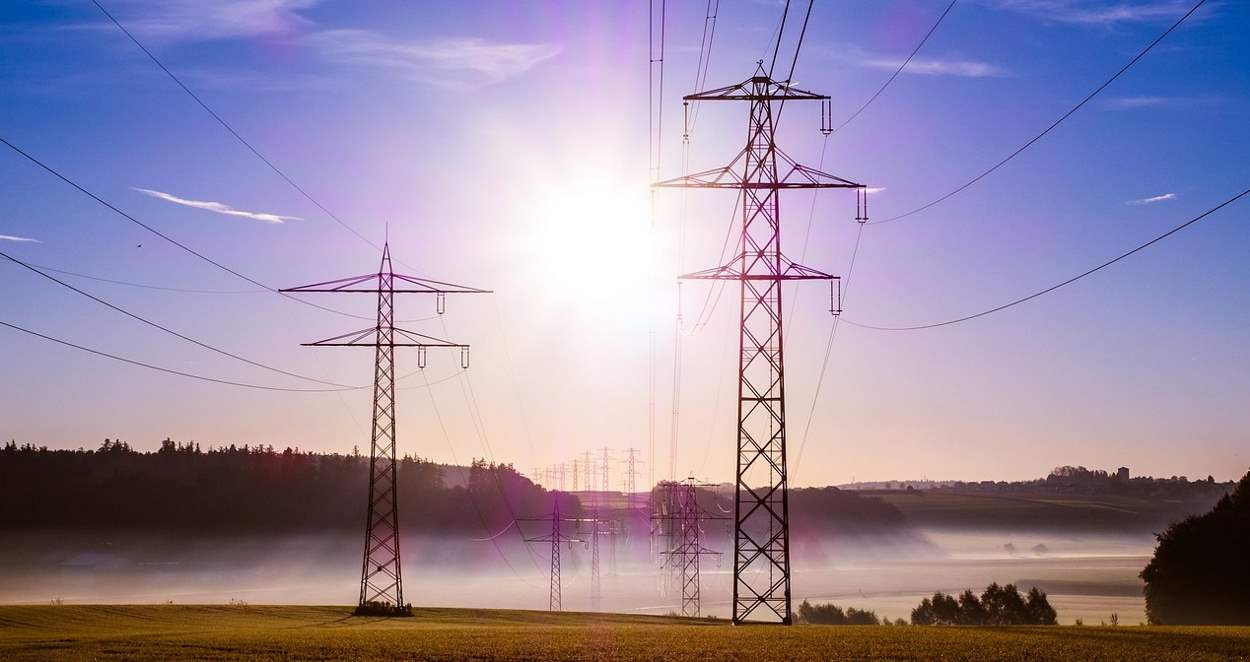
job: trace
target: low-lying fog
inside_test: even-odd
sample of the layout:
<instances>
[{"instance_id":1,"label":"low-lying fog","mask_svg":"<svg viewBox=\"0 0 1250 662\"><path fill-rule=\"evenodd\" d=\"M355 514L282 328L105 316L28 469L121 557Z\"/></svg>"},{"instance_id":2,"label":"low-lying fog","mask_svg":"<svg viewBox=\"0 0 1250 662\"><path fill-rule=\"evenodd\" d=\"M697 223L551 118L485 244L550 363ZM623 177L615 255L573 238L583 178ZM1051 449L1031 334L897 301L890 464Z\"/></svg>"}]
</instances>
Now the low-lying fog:
<instances>
[{"instance_id":1,"label":"low-lying fog","mask_svg":"<svg viewBox=\"0 0 1250 662\"><path fill-rule=\"evenodd\" d=\"M882 617L906 619L920 599L937 591L953 593L969 588L979 593L989 582L1016 583L1024 589L1034 585L1048 592L1062 624L1079 619L1094 625L1117 613L1122 624L1145 621L1139 571L1147 563L1155 542L1149 534L1128 535L930 530L914 530L904 537L875 535L795 541L793 589L796 604L804 599L874 610ZM10 535L0 549L0 603L224 603L236 600L251 603L354 604L357 596L363 535L186 541L146 536L94 536L44 533ZM548 601L548 544L536 542L528 552L516 535L504 535L494 541L403 539L404 597L413 605L545 609ZM617 541L615 552L607 536L600 540L604 611L662 614L679 610L679 595L662 593L658 563L651 562L649 540ZM590 551L584 544L562 546L563 605L566 610L590 610ZM731 554L702 558L703 613L724 617L729 613ZM729 552L724 534L709 532L708 547Z\"/></svg>"}]
</instances>

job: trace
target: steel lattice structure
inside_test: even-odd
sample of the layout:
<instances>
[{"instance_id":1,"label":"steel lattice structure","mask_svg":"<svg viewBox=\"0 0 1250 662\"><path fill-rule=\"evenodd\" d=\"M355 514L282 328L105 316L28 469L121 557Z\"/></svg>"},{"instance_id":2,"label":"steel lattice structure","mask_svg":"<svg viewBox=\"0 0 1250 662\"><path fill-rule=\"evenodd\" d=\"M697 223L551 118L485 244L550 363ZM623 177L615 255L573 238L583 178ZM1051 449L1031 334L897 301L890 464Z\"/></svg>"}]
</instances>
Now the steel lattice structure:
<instances>
[{"instance_id":1,"label":"steel lattice structure","mask_svg":"<svg viewBox=\"0 0 1250 662\"><path fill-rule=\"evenodd\" d=\"M293 293L372 293L377 295L376 326L304 345L318 347L371 347L375 349L375 361L369 483L364 551L357 613L409 614L410 610L403 599L402 572L398 518L399 505L395 395L395 347L417 347L419 367L424 368L427 347L461 349L462 368L468 368L468 345L457 344L394 327L394 295L402 293L435 294L438 314L445 312L445 294L486 293L490 291L393 273L388 241L384 244L380 268L376 273L280 290Z\"/></svg>"},{"instance_id":2,"label":"steel lattice structure","mask_svg":"<svg viewBox=\"0 0 1250 662\"><path fill-rule=\"evenodd\" d=\"M675 529L677 545L667 552L671 566L674 570L681 590L681 612L683 616L698 618L701 614L701 594L700 561L703 556L720 556L720 552L709 549L703 545L704 535L703 522L708 519L728 519L705 513L698 503L698 488L702 485L692 477L680 483L675 483L671 485L675 498L676 511L672 517L672 525Z\"/></svg>"},{"instance_id":3,"label":"steel lattice structure","mask_svg":"<svg viewBox=\"0 0 1250 662\"><path fill-rule=\"evenodd\" d=\"M562 611L562 591L561 558L560 543L586 542L577 538L563 535L561 524L567 522L579 523L579 519L561 517L558 495L554 498L553 509L549 516L539 517L516 518L518 522L527 521L541 521L550 523L550 533L544 536L530 537L524 538L528 542L546 542L550 544L550 563L549 610L556 612Z\"/></svg>"},{"instance_id":4,"label":"steel lattice structure","mask_svg":"<svg viewBox=\"0 0 1250 662\"><path fill-rule=\"evenodd\" d=\"M823 110L830 97L802 90L767 76L761 67L755 76L741 83L685 96L684 101L744 101L750 104L747 144L727 166L659 182L654 187L733 189L740 191L742 216L736 255L726 265L679 276L683 279L738 281L740 288L740 311L733 603L733 622L740 623L760 611L767 619L787 624L792 623L783 336L782 284L787 281L830 280L830 312L840 312L840 289L838 277L792 262L782 252L779 192L784 189L853 188L864 199L866 186L798 164L778 148L775 141L776 121L786 101L821 101Z\"/></svg>"}]
</instances>

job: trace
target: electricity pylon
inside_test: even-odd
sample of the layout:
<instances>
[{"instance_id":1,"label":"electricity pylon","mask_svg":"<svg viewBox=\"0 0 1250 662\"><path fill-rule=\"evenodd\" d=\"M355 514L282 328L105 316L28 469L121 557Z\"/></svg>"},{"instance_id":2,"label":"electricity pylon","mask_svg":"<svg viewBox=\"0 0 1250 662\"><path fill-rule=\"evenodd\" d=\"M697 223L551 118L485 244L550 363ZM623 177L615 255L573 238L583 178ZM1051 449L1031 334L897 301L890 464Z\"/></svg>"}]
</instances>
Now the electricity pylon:
<instances>
[{"instance_id":1,"label":"electricity pylon","mask_svg":"<svg viewBox=\"0 0 1250 662\"><path fill-rule=\"evenodd\" d=\"M639 451L633 448L629 448L624 451L626 455L625 463L624 488L626 495L628 507L632 510L633 506L634 497L637 487L637 477L638 473L637 466L641 461L638 458Z\"/></svg>"},{"instance_id":2,"label":"electricity pylon","mask_svg":"<svg viewBox=\"0 0 1250 662\"><path fill-rule=\"evenodd\" d=\"M651 546L654 558L662 559L661 566L662 570L659 588L660 596L667 597L670 591L680 590L680 570L671 552L678 547L680 539L680 483L665 480L659 482L651 491Z\"/></svg>"},{"instance_id":3,"label":"electricity pylon","mask_svg":"<svg viewBox=\"0 0 1250 662\"><path fill-rule=\"evenodd\" d=\"M674 523L679 530L676 546L667 552L671 566L675 570L681 590L681 608L683 616L698 618L701 614L700 559L704 556L720 557L721 553L703 546L703 522L708 519L728 519L724 517L706 514L699 505L697 497L699 484L693 476L680 483L672 486L677 495L676 501L677 511L674 515Z\"/></svg>"},{"instance_id":4,"label":"electricity pylon","mask_svg":"<svg viewBox=\"0 0 1250 662\"><path fill-rule=\"evenodd\" d=\"M586 541L562 534L561 524L567 522L578 522L578 519L563 518L560 513L559 496L555 495L553 509L549 516L522 518L517 518L517 521L541 521L550 523L550 531L547 535L524 538L528 542L550 542L550 574L549 597L549 610L556 612L562 611L562 588L560 543L569 543L569 544Z\"/></svg>"},{"instance_id":5,"label":"electricity pylon","mask_svg":"<svg viewBox=\"0 0 1250 662\"><path fill-rule=\"evenodd\" d=\"M403 598L402 575L398 521L397 446L395 399L395 347L413 347L417 349L419 368L425 368L427 348L458 348L461 352L461 367L467 369L469 347L406 330L394 326L394 294L435 294L437 313L445 312L445 294L486 293L490 291L393 273L388 243L384 244L379 272L281 290L292 293L375 293L377 297L376 326L304 345L318 347L371 347L375 349L375 371L370 459L370 473L364 550L357 614L411 614Z\"/></svg>"},{"instance_id":6,"label":"electricity pylon","mask_svg":"<svg viewBox=\"0 0 1250 662\"><path fill-rule=\"evenodd\" d=\"M781 189L849 188L857 190L857 201L866 208L866 186L798 164L778 148L775 141L776 122L787 101L822 101L822 132L830 131L825 119L829 97L794 88L789 81L775 81L760 68L754 76L741 83L685 96L684 101L747 101L750 105L747 144L728 165L655 183L655 187L733 189L740 192L742 215L736 254L728 264L678 277L682 279L739 281L740 294L738 414L732 616L734 623L741 623L760 610L764 617L787 625L792 622L784 372L782 284L787 281L822 280L830 281L830 313L840 313L840 284L838 277L792 262L782 253L779 196ZM867 212L857 208L857 220Z\"/></svg>"}]
</instances>

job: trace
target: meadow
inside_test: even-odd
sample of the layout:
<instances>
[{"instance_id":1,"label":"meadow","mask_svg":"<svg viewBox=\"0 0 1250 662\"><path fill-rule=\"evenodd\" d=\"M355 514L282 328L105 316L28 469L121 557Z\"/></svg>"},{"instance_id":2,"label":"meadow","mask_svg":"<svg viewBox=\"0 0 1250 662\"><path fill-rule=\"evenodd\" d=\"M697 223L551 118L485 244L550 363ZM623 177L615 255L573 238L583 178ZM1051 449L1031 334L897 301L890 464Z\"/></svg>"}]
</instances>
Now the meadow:
<instances>
[{"instance_id":1,"label":"meadow","mask_svg":"<svg viewBox=\"0 0 1250 662\"><path fill-rule=\"evenodd\" d=\"M765 660L1250 660L1250 627L1074 627L941 628L908 626L729 626L725 621L644 616L499 610L417 609L414 618L353 618L349 607L285 606L204 606L154 605L140 606L44 605L0 607L0 660L81 659L165 660L170 659L358 660L397 659L706 660L710 659Z\"/></svg>"}]
</instances>

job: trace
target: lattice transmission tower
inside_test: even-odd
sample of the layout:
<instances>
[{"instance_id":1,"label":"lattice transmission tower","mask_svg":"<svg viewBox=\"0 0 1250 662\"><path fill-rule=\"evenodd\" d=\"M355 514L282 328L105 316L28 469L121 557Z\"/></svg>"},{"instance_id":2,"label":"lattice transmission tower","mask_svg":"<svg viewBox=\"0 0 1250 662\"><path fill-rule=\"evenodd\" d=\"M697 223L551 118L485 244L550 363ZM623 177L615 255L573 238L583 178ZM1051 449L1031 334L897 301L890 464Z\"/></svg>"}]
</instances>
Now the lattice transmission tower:
<instances>
[{"instance_id":1,"label":"lattice transmission tower","mask_svg":"<svg viewBox=\"0 0 1250 662\"><path fill-rule=\"evenodd\" d=\"M829 131L829 97L798 89L786 81L775 81L759 67L755 76L737 84L685 96L684 101L745 101L750 107L746 145L728 165L655 183L655 187L730 189L739 191L742 217L736 253L728 264L679 276L683 279L738 281L740 293L739 355L732 619L738 624L755 615L786 624L792 623L783 333L782 284L787 281L824 280L830 281L830 312L840 313L840 282L837 277L793 262L782 253L779 192L784 189L848 188L857 190L857 218L866 215L866 186L798 164L778 148L775 140L776 122L787 101L822 101L822 132Z\"/></svg>"},{"instance_id":2,"label":"lattice transmission tower","mask_svg":"<svg viewBox=\"0 0 1250 662\"><path fill-rule=\"evenodd\" d=\"M586 541L575 537L566 535L562 532L562 524L580 522L578 518L566 518L561 515L560 509L559 496L554 497L553 510L549 515L540 517L517 518L517 521L548 522L550 526L549 533L541 536L524 538L528 542L547 542L550 546L549 610L557 612L562 611L561 543L573 544Z\"/></svg>"},{"instance_id":3,"label":"lattice transmission tower","mask_svg":"<svg viewBox=\"0 0 1250 662\"><path fill-rule=\"evenodd\" d=\"M715 556L719 559L721 553L704 546L704 520L727 519L727 517L709 514L703 510L698 501L698 488L705 485L691 477L672 486L676 508L672 521L676 534L674 538L677 544L666 552L680 588L681 594L681 611L683 616L700 617L701 611L700 559L705 556Z\"/></svg>"},{"instance_id":4,"label":"lattice transmission tower","mask_svg":"<svg viewBox=\"0 0 1250 662\"><path fill-rule=\"evenodd\" d=\"M445 310L445 294L489 293L485 290L393 273L388 241L384 246L379 271L375 273L280 290L293 293L377 294L376 326L303 345L318 347L370 347L375 349L375 360L369 482L364 552L357 614L411 614L403 598L402 573L398 519L397 438L395 402L395 347L412 347L417 349L419 368L425 368L427 348L452 348L461 350L461 367L467 369L469 346L442 340L394 326L394 295L399 294L433 294L436 298L436 310L441 315Z\"/></svg>"}]
</instances>

